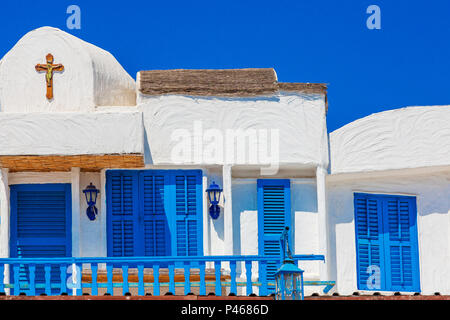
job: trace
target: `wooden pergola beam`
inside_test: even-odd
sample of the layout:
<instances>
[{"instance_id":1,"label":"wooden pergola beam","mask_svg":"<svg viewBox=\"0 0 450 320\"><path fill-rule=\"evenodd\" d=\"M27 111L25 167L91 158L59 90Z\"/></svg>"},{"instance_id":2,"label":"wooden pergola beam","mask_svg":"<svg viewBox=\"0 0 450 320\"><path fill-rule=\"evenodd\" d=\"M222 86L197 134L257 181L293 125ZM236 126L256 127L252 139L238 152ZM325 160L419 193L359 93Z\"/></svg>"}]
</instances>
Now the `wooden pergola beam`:
<instances>
[{"instance_id":1,"label":"wooden pergola beam","mask_svg":"<svg viewBox=\"0 0 450 320\"><path fill-rule=\"evenodd\" d=\"M122 155L116 154L112 154L108 155L82 155L60 156L35 156L31 155L21 156L0 156L0 167L4 168L8 168L10 172L42 172L65 171L70 171L72 167L79 167L84 172L96 172L106 168L140 168L144 167L144 156L141 154L126 154Z\"/></svg>"}]
</instances>

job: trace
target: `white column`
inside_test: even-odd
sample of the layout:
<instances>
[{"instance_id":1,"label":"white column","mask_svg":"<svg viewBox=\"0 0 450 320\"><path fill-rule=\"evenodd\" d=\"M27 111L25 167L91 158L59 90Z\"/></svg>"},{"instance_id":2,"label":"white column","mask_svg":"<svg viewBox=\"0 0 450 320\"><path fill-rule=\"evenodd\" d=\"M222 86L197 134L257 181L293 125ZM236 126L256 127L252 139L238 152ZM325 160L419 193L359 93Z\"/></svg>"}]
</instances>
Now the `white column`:
<instances>
[{"instance_id":1,"label":"white column","mask_svg":"<svg viewBox=\"0 0 450 320\"><path fill-rule=\"evenodd\" d=\"M10 224L9 195L9 185L8 181L9 169L0 169L0 256L5 258L9 257L9 236L10 232L9 228Z\"/></svg>"},{"instance_id":2,"label":"white column","mask_svg":"<svg viewBox=\"0 0 450 320\"><path fill-rule=\"evenodd\" d=\"M224 255L233 255L233 233L232 210L232 169L231 165L223 165L223 186L224 208L223 212L224 216Z\"/></svg>"},{"instance_id":3,"label":"white column","mask_svg":"<svg viewBox=\"0 0 450 320\"><path fill-rule=\"evenodd\" d=\"M10 231L10 204L9 179L9 169L0 169L0 257L4 258L8 258L10 255L9 249L10 247L9 241ZM5 265L4 276L4 283L9 283L9 265ZM6 294L10 294L9 289L5 289Z\"/></svg>"},{"instance_id":4,"label":"white column","mask_svg":"<svg viewBox=\"0 0 450 320\"><path fill-rule=\"evenodd\" d=\"M101 202L100 209L99 219L101 224L101 238L102 244L101 242L102 253L105 258L107 255L107 210L106 183L106 169L102 169L100 173L100 193L99 197Z\"/></svg>"},{"instance_id":5,"label":"white column","mask_svg":"<svg viewBox=\"0 0 450 320\"><path fill-rule=\"evenodd\" d=\"M208 182L207 171L203 170L202 182L203 210L203 254L206 255L211 255L211 247L210 224L209 213L208 197L206 193L206 189L208 188Z\"/></svg>"},{"instance_id":6,"label":"white column","mask_svg":"<svg viewBox=\"0 0 450 320\"><path fill-rule=\"evenodd\" d=\"M318 214L319 238L319 254L325 255L325 263L321 262L320 265L320 280L325 281L330 280L330 272L329 249L329 242L328 221L327 206L326 183L326 179L327 171L324 167L318 166L316 171L317 191Z\"/></svg>"},{"instance_id":7,"label":"white column","mask_svg":"<svg viewBox=\"0 0 450 320\"><path fill-rule=\"evenodd\" d=\"M80 257L81 253L80 246L80 214L80 168L73 167L71 170L71 182L72 204L72 257Z\"/></svg>"}]
</instances>

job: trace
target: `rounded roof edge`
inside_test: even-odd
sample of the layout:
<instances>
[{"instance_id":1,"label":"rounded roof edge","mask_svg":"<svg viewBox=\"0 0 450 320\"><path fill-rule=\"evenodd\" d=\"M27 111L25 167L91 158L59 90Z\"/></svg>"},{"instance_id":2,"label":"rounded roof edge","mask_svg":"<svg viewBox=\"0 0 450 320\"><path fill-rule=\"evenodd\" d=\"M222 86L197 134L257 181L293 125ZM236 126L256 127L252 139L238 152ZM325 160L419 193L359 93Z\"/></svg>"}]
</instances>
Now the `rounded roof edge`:
<instances>
[{"instance_id":1,"label":"rounded roof edge","mask_svg":"<svg viewBox=\"0 0 450 320\"><path fill-rule=\"evenodd\" d=\"M25 34L1 60L0 69L0 85L3 89L0 95L0 104L4 112L26 112L85 111L96 106L136 106L136 85L134 80L125 70L110 52L105 50L57 28L45 26L33 30ZM54 101L48 101L45 97L45 79L44 75L36 71L34 67L38 63L43 64L48 53L53 54L56 63L64 64L64 71L54 76ZM26 91L27 95L19 94Z\"/></svg>"},{"instance_id":2,"label":"rounded roof edge","mask_svg":"<svg viewBox=\"0 0 450 320\"><path fill-rule=\"evenodd\" d=\"M354 121L330 133L330 145L331 173L340 173L361 172L450 165L450 105L442 106L414 106L379 112Z\"/></svg>"}]
</instances>

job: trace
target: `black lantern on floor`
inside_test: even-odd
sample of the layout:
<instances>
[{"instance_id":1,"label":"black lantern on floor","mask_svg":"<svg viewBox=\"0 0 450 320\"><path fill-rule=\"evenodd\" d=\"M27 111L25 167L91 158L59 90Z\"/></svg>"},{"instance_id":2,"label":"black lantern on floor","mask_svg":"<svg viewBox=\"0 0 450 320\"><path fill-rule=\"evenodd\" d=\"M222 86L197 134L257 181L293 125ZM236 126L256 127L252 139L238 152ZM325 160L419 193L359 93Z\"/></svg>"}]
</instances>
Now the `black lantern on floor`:
<instances>
[{"instance_id":1,"label":"black lantern on floor","mask_svg":"<svg viewBox=\"0 0 450 320\"><path fill-rule=\"evenodd\" d=\"M283 254L283 265L279 268L275 274L276 286L276 300L304 300L303 270L299 269L293 261L291 251L289 245L289 227L286 227L281 237L281 246Z\"/></svg>"},{"instance_id":2,"label":"black lantern on floor","mask_svg":"<svg viewBox=\"0 0 450 320\"><path fill-rule=\"evenodd\" d=\"M92 221L96 219L96 215L98 214L98 210L95 206L97 198L98 193L100 193L100 189L99 191L92 183L89 184L83 192L85 195L88 206L86 213L89 219Z\"/></svg>"},{"instance_id":3,"label":"black lantern on floor","mask_svg":"<svg viewBox=\"0 0 450 320\"><path fill-rule=\"evenodd\" d=\"M220 213L220 208L218 204L220 200L220 196L223 190L213 181L209 187L206 191L208 194L209 200L211 204L209 211L210 214L213 219L217 219L219 217Z\"/></svg>"}]
</instances>

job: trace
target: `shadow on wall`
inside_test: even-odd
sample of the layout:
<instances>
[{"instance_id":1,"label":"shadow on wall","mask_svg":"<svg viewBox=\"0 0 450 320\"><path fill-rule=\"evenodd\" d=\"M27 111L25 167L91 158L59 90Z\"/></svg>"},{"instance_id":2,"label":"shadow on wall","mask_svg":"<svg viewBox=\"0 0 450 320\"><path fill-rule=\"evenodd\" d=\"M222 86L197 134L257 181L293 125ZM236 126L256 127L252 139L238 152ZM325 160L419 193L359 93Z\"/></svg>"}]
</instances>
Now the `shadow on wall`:
<instances>
[{"instance_id":1,"label":"shadow on wall","mask_svg":"<svg viewBox=\"0 0 450 320\"><path fill-rule=\"evenodd\" d=\"M252 183L234 184L232 186L233 210L233 228L234 226L233 235L234 247L233 249L236 254L242 254L241 241L241 218L241 214L252 214L251 212L257 211L257 186L256 182L250 182ZM247 226L242 226L244 229Z\"/></svg>"},{"instance_id":2,"label":"shadow on wall","mask_svg":"<svg viewBox=\"0 0 450 320\"><path fill-rule=\"evenodd\" d=\"M148 138L147 131L148 130L144 129L144 158L145 164L153 164L153 160Z\"/></svg>"},{"instance_id":3,"label":"shadow on wall","mask_svg":"<svg viewBox=\"0 0 450 320\"><path fill-rule=\"evenodd\" d=\"M220 216L216 219L212 219L212 223L215 231L216 231L217 236L220 240L224 241L224 220L223 207L221 207L221 212Z\"/></svg>"}]
</instances>

